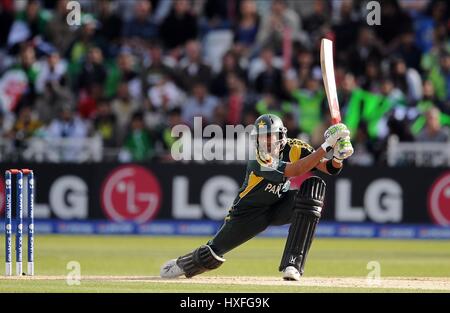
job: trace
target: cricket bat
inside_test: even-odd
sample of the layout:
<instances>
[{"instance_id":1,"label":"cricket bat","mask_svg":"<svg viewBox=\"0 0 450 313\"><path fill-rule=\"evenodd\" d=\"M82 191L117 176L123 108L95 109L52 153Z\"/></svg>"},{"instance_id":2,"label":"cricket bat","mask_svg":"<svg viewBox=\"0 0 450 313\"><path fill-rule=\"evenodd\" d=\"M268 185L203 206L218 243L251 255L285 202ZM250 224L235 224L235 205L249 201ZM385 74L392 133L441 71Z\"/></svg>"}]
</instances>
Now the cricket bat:
<instances>
[{"instance_id":1,"label":"cricket bat","mask_svg":"<svg viewBox=\"0 0 450 313\"><path fill-rule=\"evenodd\" d=\"M334 70L333 59L333 41L323 38L321 41L320 60L323 80L328 102L331 115L331 120L332 124L336 124L341 122L341 118L338 100L336 86Z\"/></svg>"}]
</instances>

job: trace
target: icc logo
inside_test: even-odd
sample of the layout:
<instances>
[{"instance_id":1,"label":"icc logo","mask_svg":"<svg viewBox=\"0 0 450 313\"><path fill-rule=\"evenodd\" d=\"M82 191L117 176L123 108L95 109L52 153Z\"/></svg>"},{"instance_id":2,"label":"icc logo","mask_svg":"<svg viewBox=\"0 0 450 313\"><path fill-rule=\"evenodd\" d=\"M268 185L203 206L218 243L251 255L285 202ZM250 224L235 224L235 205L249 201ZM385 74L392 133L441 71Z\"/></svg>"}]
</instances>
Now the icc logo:
<instances>
[{"instance_id":1,"label":"icc logo","mask_svg":"<svg viewBox=\"0 0 450 313\"><path fill-rule=\"evenodd\" d=\"M450 172L447 173L438 178L434 183L431 188L428 197L428 210L430 215L435 223L444 226L450 225Z\"/></svg>"},{"instance_id":2,"label":"icc logo","mask_svg":"<svg viewBox=\"0 0 450 313\"><path fill-rule=\"evenodd\" d=\"M102 208L108 217L112 220L118 222L127 220L142 223L149 221L156 215L161 205L162 195L161 189L157 178L147 169L141 166L133 165L127 165L115 169L104 181L101 193Z\"/></svg>"}]
</instances>

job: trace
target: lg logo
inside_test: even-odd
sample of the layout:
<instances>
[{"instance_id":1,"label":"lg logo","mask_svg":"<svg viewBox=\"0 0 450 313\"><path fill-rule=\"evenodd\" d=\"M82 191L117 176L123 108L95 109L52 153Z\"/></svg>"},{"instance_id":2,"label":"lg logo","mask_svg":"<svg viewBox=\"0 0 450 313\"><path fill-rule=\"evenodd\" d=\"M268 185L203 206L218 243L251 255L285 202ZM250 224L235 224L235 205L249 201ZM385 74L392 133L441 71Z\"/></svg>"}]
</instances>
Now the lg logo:
<instances>
[{"instance_id":1,"label":"lg logo","mask_svg":"<svg viewBox=\"0 0 450 313\"><path fill-rule=\"evenodd\" d=\"M127 165L115 169L105 180L101 191L102 207L106 215L112 220L116 221L133 220L141 223L149 221L158 213L162 200L162 191L157 177L153 175L151 171L141 166L133 165Z\"/></svg>"},{"instance_id":2,"label":"lg logo","mask_svg":"<svg viewBox=\"0 0 450 313\"><path fill-rule=\"evenodd\" d=\"M238 191L239 187L235 180L229 177L220 175L209 178L203 185L200 192L200 203L191 203L189 198L191 194L189 178L185 176L176 176L173 181L172 208L173 206L173 217L180 219L201 219L204 213L208 219L220 220L226 217L229 208L232 203L237 191Z\"/></svg>"},{"instance_id":3,"label":"lg logo","mask_svg":"<svg viewBox=\"0 0 450 313\"><path fill-rule=\"evenodd\" d=\"M437 178L430 189L428 196L428 211L431 217L436 224L444 226L450 226L450 171Z\"/></svg>"},{"instance_id":4,"label":"lg logo","mask_svg":"<svg viewBox=\"0 0 450 313\"><path fill-rule=\"evenodd\" d=\"M348 222L362 222L368 219L376 223L397 222L401 222L402 218L403 202L402 188L396 181L386 178L381 178L375 180L368 185L363 195L363 207L352 206L352 182L348 179L339 179L336 183L336 220Z\"/></svg>"}]
</instances>

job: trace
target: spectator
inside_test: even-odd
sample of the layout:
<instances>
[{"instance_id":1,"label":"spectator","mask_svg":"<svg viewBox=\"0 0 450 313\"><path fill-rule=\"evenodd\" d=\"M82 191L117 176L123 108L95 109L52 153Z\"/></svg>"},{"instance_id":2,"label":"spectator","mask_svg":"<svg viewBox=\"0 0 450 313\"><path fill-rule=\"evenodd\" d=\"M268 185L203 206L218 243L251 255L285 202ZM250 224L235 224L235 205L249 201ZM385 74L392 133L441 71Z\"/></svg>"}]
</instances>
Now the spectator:
<instances>
[{"instance_id":1,"label":"spectator","mask_svg":"<svg viewBox=\"0 0 450 313\"><path fill-rule=\"evenodd\" d=\"M333 9L338 12L339 18L337 22L333 25L332 30L334 34L335 38L334 43L335 41L334 49L336 52L336 58L341 59L342 56L356 41L358 33L358 28L360 21L360 15L355 14L354 7L354 1L352 0L333 1L334 4L338 4L341 6L337 9Z\"/></svg>"},{"instance_id":2,"label":"spectator","mask_svg":"<svg viewBox=\"0 0 450 313\"><path fill-rule=\"evenodd\" d=\"M82 70L78 80L79 95L78 98L78 107L80 115L84 118L90 118L96 109L97 101L104 96L104 87L107 76L107 72L105 66L104 67L103 54L99 48L94 47L90 49L87 58L82 65Z\"/></svg>"},{"instance_id":3,"label":"spectator","mask_svg":"<svg viewBox=\"0 0 450 313\"><path fill-rule=\"evenodd\" d=\"M97 16L100 26L98 30L98 33L102 40L114 45L118 44L123 26L123 22L121 17L113 8L113 2L106 0L99 0L97 6L98 4L98 16Z\"/></svg>"},{"instance_id":4,"label":"spectator","mask_svg":"<svg viewBox=\"0 0 450 313\"><path fill-rule=\"evenodd\" d=\"M424 129L417 135L416 140L422 142L442 142L442 143L450 141L450 134L448 128L441 127L440 118L440 111L436 107L432 107L425 113L426 119L426 124Z\"/></svg>"},{"instance_id":5,"label":"spectator","mask_svg":"<svg viewBox=\"0 0 450 313\"><path fill-rule=\"evenodd\" d=\"M282 96L282 72L277 68L273 66L273 59L274 55L273 51L269 48L265 48L261 53L261 59L263 60L265 68L256 78L254 85L256 91L260 93L271 93L277 96Z\"/></svg>"},{"instance_id":6,"label":"spectator","mask_svg":"<svg viewBox=\"0 0 450 313\"><path fill-rule=\"evenodd\" d=\"M345 114L348 108L349 103L351 100L354 91L358 91L360 89L356 82L355 76L351 73L346 73L343 78L339 85L338 83L337 85L338 91L338 97L340 104L341 110L341 114ZM339 67L335 73L339 73L340 72ZM392 81L391 84L392 86Z\"/></svg>"},{"instance_id":7,"label":"spectator","mask_svg":"<svg viewBox=\"0 0 450 313\"><path fill-rule=\"evenodd\" d=\"M126 42L134 48L140 49L145 47L145 41L156 39L158 35L158 27L155 20L152 17L152 6L150 1L146 0L138 0L135 5L134 12L134 16L129 20L125 22L122 35L125 39Z\"/></svg>"},{"instance_id":8,"label":"spectator","mask_svg":"<svg viewBox=\"0 0 450 313\"><path fill-rule=\"evenodd\" d=\"M117 95L112 101L112 110L116 116L119 129L126 129L131 121L132 114L138 110L140 106L138 102L136 101L130 96L128 83L122 81L119 85Z\"/></svg>"},{"instance_id":9,"label":"spectator","mask_svg":"<svg viewBox=\"0 0 450 313\"><path fill-rule=\"evenodd\" d=\"M423 108L427 108L427 109L432 106L436 106L439 110L443 112L443 113L450 114L450 106L448 106L443 102L438 99L435 92L434 87L431 81L427 80L423 82L423 96L421 100L417 103L417 107L420 111ZM423 112L425 111L424 109Z\"/></svg>"},{"instance_id":10,"label":"spectator","mask_svg":"<svg viewBox=\"0 0 450 313\"><path fill-rule=\"evenodd\" d=\"M160 80L149 90L148 95L152 109L164 113L180 105L184 99L184 93L177 87L175 83L170 80L168 76L162 76Z\"/></svg>"},{"instance_id":11,"label":"spectator","mask_svg":"<svg viewBox=\"0 0 450 313\"><path fill-rule=\"evenodd\" d=\"M194 117L202 117L204 123L208 123L212 121L213 115L214 110L219 103L217 98L208 94L208 90L206 84L201 81L197 81L192 88L192 96L183 104L182 109L182 113L183 121L190 126L193 127Z\"/></svg>"},{"instance_id":12,"label":"spectator","mask_svg":"<svg viewBox=\"0 0 450 313\"><path fill-rule=\"evenodd\" d=\"M388 116L387 125L389 129L389 134L387 139L392 136L396 136L400 142L409 142L414 141L414 137L409 127L407 119L404 116L404 114L399 114L396 112L404 112L403 108L397 108L397 110L394 109Z\"/></svg>"},{"instance_id":13,"label":"spectator","mask_svg":"<svg viewBox=\"0 0 450 313\"><path fill-rule=\"evenodd\" d=\"M36 61L36 56L34 48L32 45L28 44L29 45L24 45L21 51L20 56L20 63L19 67L25 72L29 81L29 87L35 92L35 86L36 80L39 74L39 69L40 71L39 65Z\"/></svg>"},{"instance_id":14,"label":"spectator","mask_svg":"<svg viewBox=\"0 0 450 313\"><path fill-rule=\"evenodd\" d=\"M18 117L14 124L12 128L9 136L14 140L14 145L17 149L22 150L27 147L27 140L31 138L42 125L42 124L37 118L33 116L33 113L30 106L25 106L21 108Z\"/></svg>"},{"instance_id":15,"label":"spectator","mask_svg":"<svg viewBox=\"0 0 450 313\"><path fill-rule=\"evenodd\" d=\"M66 78L67 70L67 63L60 58L60 54L56 50L52 50L46 57L46 61L40 65L40 71L36 79L36 92L39 94L43 94L46 88L52 88L54 89L66 85L67 81L67 76Z\"/></svg>"},{"instance_id":16,"label":"spectator","mask_svg":"<svg viewBox=\"0 0 450 313\"><path fill-rule=\"evenodd\" d=\"M296 64L298 79L299 86L300 88L304 88L306 84L306 83L310 78L313 72L314 68L314 58L312 53L310 50L302 48L298 51L296 60Z\"/></svg>"},{"instance_id":17,"label":"spectator","mask_svg":"<svg viewBox=\"0 0 450 313\"><path fill-rule=\"evenodd\" d=\"M329 19L330 13L330 6L328 0L313 0L313 11L305 17L304 22L304 27L305 31L309 34L313 42L314 42L319 38L321 29L325 23L326 24ZM298 3L302 6L303 4Z\"/></svg>"},{"instance_id":18,"label":"spectator","mask_svg":"<svg viewBox=\"0 0 450 313\"><path fill-rule=\"evenodd\" d=\"M73 95L67 84L67 77L66 73L67 69L67 63L61 59L59 53L56 51L52 51L46 58L41 67L41 71L37 78L36 87L39 97L36 103L36 110L41 121L47 124L56 117L56 115L60 107L64 104L71 103L73 104Z\"/></svg>"},{"instance_id":19,"label":"spectator","mask_svg":"<svg viewBox=\"0 0 450 313\"><path fill-rule=\"evenodd\" d=\"M58 0L55 11L52 18L48 21L46 32L48 40L60 51L61 55L66 56L70 46L73 42L77 34L76 29L67 24L67 16L68 12L67 7L68 0Z\"/></svg>"},{"instance_id":20,"label":"spectator","mask_svg":"<svg viewBox=\"0 0 450 313\"><path fill-rule=\"evenodd\" d=\"M48 21L49 16L50 15L40 8L40 0L29 0L26 5L24 12L19 12L17 19L27 24L27 26L30 33L30 37L28 39L45 34L46 29L46 25Z\"/></svg>"},{"instance_id":21,"label":"spectator","mask_svg":"<svg viewBox=\"0 0 450 313\"><path fill-rule=\"evenodd\" d=\"M407 67L415 69L417 71L421 70L420 66L421 58L421 52L415 43L415 33L411 30L410 30L400 35L399 41L399 45L396 49L394 53L399 55L405 62Z\"/></svg>"},{"instance_id":22,"label":"spectator","mask_svg":"<svg viewBox=\"0 0 450 313\"><path fill-rule=\"evenodd\" d=\"M354 75L358 77L364 75L365 65L369 62L377 64L379 63L382 57L380 46L376 37L372 29L368 27L360 28L356 44L350 51L348 58L349 68Z\"/></svg>"},{"instance_id":23,"label":"spectator","mask_svg":"<svg viewBox=\"0 0 450 313\"><path fill-rule=\"evenodd\" d=\"M237 2L217 0L204 0L203 5L202 12L205 17L206 21L206 25L201 26L204 28L203 33L205 33L210 30L222 28L229 28L231 24L237 16ZM201 23L205 25L205 22ZM203 2L197 1L201 3Z\"/></svg>"},{"instance_id":24,"label":"spectator","mask_svg":"<svg viewBox=\"0 0 450 313\"><path fill-rule=\"evenodd\" d=\"M382 23L376 27L377 37L381 39L388 50L388 51L392 51L392 46L396 44L396 41L400 34L412 29L411 19L406 13L402 11L399 5L397 0L383 1L381 5L381 14L380 18Z\"/></svg>"},{"instance_id":25,"label":"spectator","mask_svg":"<svg viewBox=\"0 0 450 313\"><path fill-rule=\"evenodd\" d=\"M104 98L99 101L96 112L93 118L93 127L95 132L101 136L104 146L108 148L116 147L118 145L117 126L117 119L111 109L111 105L108 99Z\"/></svg>"},{"instance_id":26,"label":"spectator","mask_svg":"<svg viewBox=\"0 0 450 313\"><path fill-rule=\"evenodd\" d=\"M441 101L450 102L450 52L444 52L439 59L439 66L433 67L429 75L429 80L431 81L436 92L437 98Z\"/></svg>"},{"instance_id":27,"label":"spectator","mask_svg":"<svg viewBox=\"0 0 450 313\"><path fill-rule=\"evenodd\" d=\"M280 52L283 38L283 34L286 29L290 29L292 32L292 38L296 40L301 39L301 22L297 13L286 6L285 0L273 0L270 13L263 18L262 23L257 36L257 41L259 46L265 46L270 45L276 52Z\"/></svg>"},{"instance_id":28,"label":"spectator","mask_svg":"<svg viewBox=\"0 0 450 313\"><path fill-rule=\"evenodd\" d=\"M77 38L74 42L70 50L70 60L73 65L71 66L77 66L84 61L90 50L95 47L100 47L100 43L96 35L97 21L92 17L88 15L83 18L82 25L80 31L77 36Z\"/></svg>"},{"instance_id":29,"label":"spectator","mask_svg":"<svg viewBox=\"0 0 450 313\"><path fill-rule=\"evenodd\" d=\"M160 33L163 40L164 44L167 49L173 49L184 45L189 40L194 40L197 36L197 17L190 12L191 9L189 0L178 0L173 3L173 8L171 12L162 23L160 27Z\"/></svg>"},{"instance_id":30,"label":"spectator","mask_svg":"<svg viewBox=\"0 0 450 313\"><path fill-rule=\"evenodd\" d=\"M229 74L227 77L227 88L229 91L229 96L225 98L224 102L228 113L227 116L227 122L232 125L236 125L240 123L242 119L242 113L246 108L251 107L257 102L257 98L255 94L251 91L247 89L246 85L242 78L235 74Z\"/></svg>"},{"instance_id":31,"label":"spectator","mask_svg":"<svg viewBox=\"0 0 450 313\"><path fill-rule=\"evenodd\" d=\"M298 127L297 121L293 113L286 113L283 117L283 122L284 126L287 128L287 137L290 138L299 138L301 133L300 129Z\"/></svg>"},{"instance_id":32,"label":"spectator","mask_svg":"<svg viewBox=\"0 0 450 313\"><path fill-rule=\"evenodd\" d=\"M51 122L47 130L47 135L50 139L55 138L86 138L88 134L88 126L86 122L79 117L71 106L66 105L62 107L61 106L59 115L56 119Z\"/></svg>"},{"instance_id":33,"label":"spectator","mask_svg":"<svg viewBox=\"0 0 450 313\"><path fill-rule=\"evenodd\" d=\"M183 83L183 87L186 91L192 89L192 81L202 81L208 85L211 80L211 70L210 66L204 63L202 59L201 51L201 47L199 41L192 40L187 42L185 47L186 53L186 57L180 61L180 71Z\"/></svg>"},{"instance_id":34,"label":"spectator","mask_svg":"<svg viewBox=\"0 0 450 313\"><path fill-rule=\"evenodd\" d=\"M412 119L411 127L411 132L416 135L422 131L425 126L426 122L426 112L431 108L436 107L441 111L440 116L441 124L446 125L444 124L450 125L450 108L447 106L436 97L432 83L429 81L425 81L423 85L424 97L419 101L414 109L416 114Z\"/></svg>"},{"instance_id":35,"label":"spectator","mask_svg":"<svg viewBox=\"0 0 450 313\"><path fill-rule=\"evenodd\" d=\"M429 4L429 6L427 14L433 17L433 19L438 25L442 22L448 22L448 17L450 14L450 6L449 6L447 1L443 0L432 0Z\"/></svg>"},{"instance_id":36,"label":"spectator","mask_svg":"<svg viewBox=\"0 0 450 313\"><path fill-rule=\"evenodd\" d=\"M18 13L16 19L13 24L10 31L8 38L8 43L10 47L15 46L21 42L35 39L39 36L44 35L46 30L46 25L50 16L44 12L40 7L40 2L37 0L30 0L26 3L25 10Z\"/></svg>"},{"instance_id":37,"label":"spectator","mask_svg":"<svg viewBox=\"0 0 450 313\"><path fill-rule=\"evenodd\" d=\"M305 83L305 88L299 88L298 79L293 75L286 75L284 82L286 95L284 97L288 102L282 107L283 113L289 112L294 116L301 131L311 136L316 127L321 123L322 117L322 103L325 97L324 93L320 87L319 81L317 79L311 78Z\"/></svg>"},{"instance_id":38,"label":"spectator","mask_svg":"<svg viewBox=\"0 0 450 313\"><path fill-rule=\"evenodd\" d=\"M91 85L86 89L83 89L78 96L78 112L82 118L87 119L91 119L96 110L98 102L104 96L103 89L102 85L98 84L99 83L95 83Z\"/></svg>"},{"instance_id":39,"label":"spectator","mask_svg":"<svg viewBox=\"0 0 450 313\"><path fill-rule=\"evenodd\" d=\"M18 80L9 86L9 90L5 90L6 95L11 95L8 93L18 93L14 95L16 102L10 105L10 109L17 112L19 111L22 104L33 105L35 100L36 93L35 84L40 72L40 67L36 59L35 51L33 46L29 44L24 44L21 48L19 59L19 63L14 65L6 71L5 76L9 73L12 73L13 80ZM13 74L17 72L22 74Z\"/></svg>"},{"instance_id":40,"label":"spectator","mask_svg":"<svg viewBox=\"0 0 450 313\"><path fill-rule=\"evenodd\" d=\"M223 97L228 95L229 91L227 84L228 76L234 74L232 75L237 75L241 79L245 79L245 72L238 63L237 55L231 51L229 51L223 55L222 68L220 72L215 76L211 84L211 91L214 95L219 97Z\"/></svg>"},{"instance_id":41,"label":"spectator","mask_svg":"<svg viewBox=\"0 0 450 313\"><path fill-rule=\"evenodd\" d=\"M106 81L107 76L107 72L104 63L103 54L101 50L97 47L93 47L89 49L89 51L86 60L82 63L82 67L80 75L78 79L78 88L88 90L94 85L99 85L103 88L103 85Z\"/></svg>"},{"instance_id":42,"label":"spectator","mask_svg":"<svg viewBox=\"0 0 450 313\"><path fill-rule=\"evenodd\" d=\"M159 82L160 82L163 77L167 77L174 78L174 73L172 69L167 65L163 63L162 54L162 47L157 43L155 42L150 45L149 53L150 51L150 63L144 70L141 75L142 93L147 96L149 90Z\"/></svg>"},{"instance_id":43,"label":"spectator","mask_svg":"<svg viewBox=\"0 0 450 313\"><path fill-rule=\"evenodd\" d=\"M362 89L375 93L379 93L380 91L381 80L382 72L378 62L369 61L369 62L365 64L364 69L364 74L359 76L358 80L358 84Z\"/></svg>"},{"instance_id":44,"label":"spectator","mask_svg":"<svg viewBox=\"0 0 450 313\"><path fill-rule=\"evenodd\" d=\"M421 68L427 75L434 67L438 67L440 62L440 57L444 54L450 52L450 45L447 39L448 37L448 33L447 28L445 24L441 24L436 26L433 31L432 40L432 45L426 53L422 54L421 59Z\"/></svg>"},{"instance_id":45,"label":"spectator","mask_svg":"<svg viewBox=\"0 0 450 313\"><path fill-rule=\"evenodd\" d=\"M406 103L406 99L405 95L400 89L395 86L393 82L389 77L386 77L381 80L381 84L380 88L381 94L385 97L395 106L401 105L405 105Z\"/></svg>"},{"instance_id":46,"label":"spectator","mask_svg":"<svg viewBox=\"0 0 450 313\"><path fill-rule=\"evenodd\" d=\"M49 144L47 148L49 153L56 154L57 159L64 162L78 162L82 156L85 140L88 136L89 128L89 124L78 116L70 105L65 105L60 109L59 116L51 122L46 131L44 136L47 140Z\"/></svg>"},{"instance_id":47,"label":"spectator","mask_svg":"<svg viewBox=\"0 0 450 313\"><path fill-rule=\"evenodd\" d=\"M135 60L130 50L126 49L122 49L118 55L115 63L109 68L105 89L105 95L109 97L113 97L117 93L118 85L122 82L127 82L130 93L134 99L141 99L142 95L142 89L141 80L137 69L135 64Z\"/></svg>"},{"instance_id":48,"label":"spectator","mask_svg":"<svg viewBox=\"0 0 450 313\"><path fill-rule=\"evenodd\" d=\"M403 92L406 97L407 103L412 105L419 100L423 96L422 89L422 80L419 73L415 69L407 67L405 61L400 58L396 58L392 60L390 67L392 80L395 86Z\"/></svg>"},{"instance_id":49,"label":"spectator","mask_svg":"<svg viewBox=\"0 0 450 313\"><path fill-rule=\"evenodd\" d=\"M172 160L171 151L172 147L178 139L172 136L172 130L175 126L183 124L183 121L180 108L175 108L167 112L167 120L158 127L157 132L157 139L155 145L160 152L160 159L167 161Z\"/></svg>"},{"instance_id":50,"label":"spectator","mask_svg":"<svg viewBox=\"0 0 450 313\"><path fill-rule=\"evenodd\" d=\"M134 113L131 121L130 130L125 140L120 157L121 161L143 161L150 160L154 155L154 144L153 139L150 132L145 128L144 117L142 111Z\"/></svg>"},{"instance_id":51,"label":"spectator","mask_svg":"<svg viewBox=\"0 0 450 313\"><path fill-rule=\"evenodd\" d=\"M242 47L246 50L251 49L252 45L255 43L259 28L260 20L257 10L256 4L256 0L243 0L240 4L240 17L234 30L234 42Z\"/></svg>"}]
</instances>

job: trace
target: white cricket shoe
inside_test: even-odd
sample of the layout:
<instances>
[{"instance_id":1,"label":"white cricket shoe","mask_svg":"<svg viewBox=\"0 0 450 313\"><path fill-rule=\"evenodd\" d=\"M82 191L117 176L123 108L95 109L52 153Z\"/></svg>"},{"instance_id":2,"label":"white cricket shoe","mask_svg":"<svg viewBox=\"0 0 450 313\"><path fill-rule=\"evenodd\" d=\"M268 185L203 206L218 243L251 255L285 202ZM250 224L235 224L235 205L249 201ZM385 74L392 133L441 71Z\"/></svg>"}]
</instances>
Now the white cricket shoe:
<instances>
[{"instance_id":1,"label":"white cricket shoe","mask_svg":"<svg viewBox=\"0 0 450 313\"><path fill-rule=\"evenodd\" d=\"M299 272L296 268L292 266L287 266L283 271L283 278L284 280L295 281L299 281L301 277L300 273Z\"/></svg>"},{"instance_id":2,"label":"white cricket shoe","mask_svg":"<svg viewBox=\"0 0 450 313\"><path fill-rule=\"evenodd\" d=\"M172 259L168 261L161 267L160 272L161 279L162 278L176 278L181 276L185 273L184 272L178 265L177 266L176 259Z\"/></svg>"}]
</instances>

